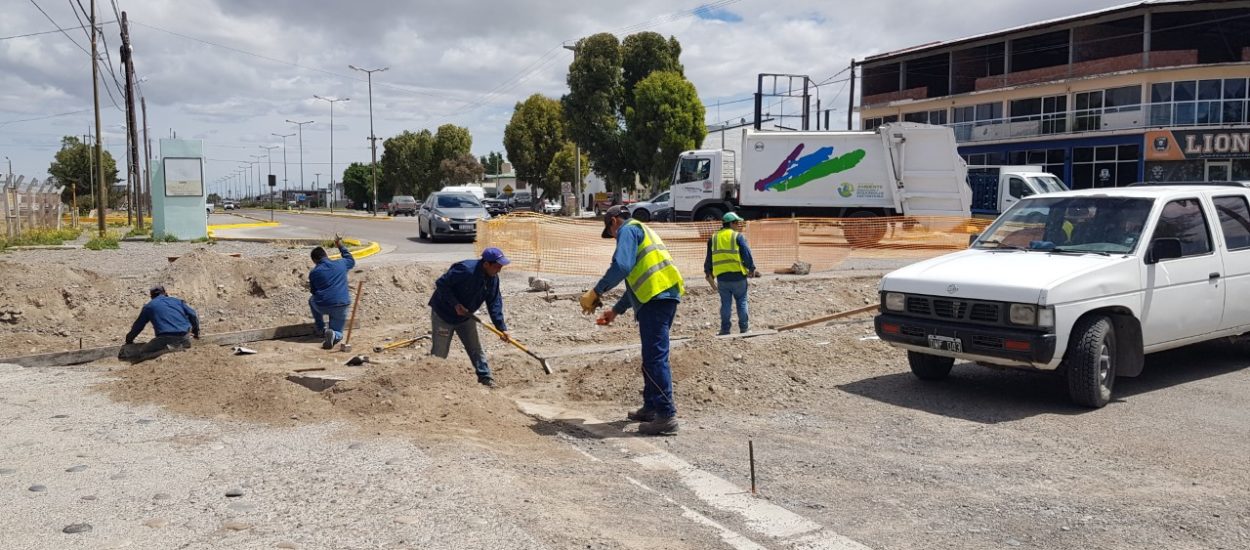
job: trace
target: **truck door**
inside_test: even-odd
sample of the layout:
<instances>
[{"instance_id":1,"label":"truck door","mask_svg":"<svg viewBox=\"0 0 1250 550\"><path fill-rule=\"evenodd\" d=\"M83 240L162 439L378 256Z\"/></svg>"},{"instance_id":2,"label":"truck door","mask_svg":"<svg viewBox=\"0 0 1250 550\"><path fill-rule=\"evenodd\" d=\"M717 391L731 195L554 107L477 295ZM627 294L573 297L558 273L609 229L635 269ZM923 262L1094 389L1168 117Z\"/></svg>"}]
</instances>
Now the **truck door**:
<instances>
[{"instance_id":1,"label":"truck door","mask_svg":"<svg viewBox=\"0 0 1250 550\"><path fill-rule=\"evenodd\" d=\"M1224 246L1224 271L1222 275L1225 286L1225 303L1222 328L1229 329L1241 327L1245 330L1250 331L1250 287L1250 202L1245 194L1213 197L1213 203L1221 231L1221 239Z\"/></svg>"},{"instance_id":2,"label":"truck door","mask_svg":"<svg viewBox=\"0 0 1250 550\"><path fill-rule=\"evenodd\" d=\"M675 211L690 213L704 200L716 198L717 193L713 171L713 159L706 156L687 155L678 159L671 188L671 199Z\"/></svg>"},{"instance_id":3,"label":"truck door","mask_svg":"<svg viewBox=\"0 0 1250 550\"><path fill-rule=\"evenodd\" d=\"M1033 190L1022 177L1012 175L1005 177L1007 181L1005 185L1000 185L1001 202L999 211L1004 212L1020 200L1036 193Z\"/></svg>"},{"instance_id":4,"label":"truck door","mask_svg":"<svg viewBox=\"0 0 1250 550\"><path fill-rule=\"evenodd\" d=\"M1145 266L1146 280L1143 307L1143 344L1148 346L1180 340L1219 330L1223 313L1226 287L1223 277L1222 257L1214 246L1208 215L1199 199L1195 197L1170 201L1164 206L1151 239L1176 238L1181 241L1182 257Z\"/></svg>"}]
</instances>

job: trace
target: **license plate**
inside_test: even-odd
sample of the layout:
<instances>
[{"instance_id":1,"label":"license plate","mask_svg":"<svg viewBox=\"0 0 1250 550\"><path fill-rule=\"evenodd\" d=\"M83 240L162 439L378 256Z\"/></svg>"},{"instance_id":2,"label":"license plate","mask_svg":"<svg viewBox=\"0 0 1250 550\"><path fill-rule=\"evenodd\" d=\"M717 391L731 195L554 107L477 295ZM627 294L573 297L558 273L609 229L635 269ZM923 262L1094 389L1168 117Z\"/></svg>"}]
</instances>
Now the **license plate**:
<instances>
[{"instance_id":1,"label":"license plate","mask_svg":"<svg viewBox=\"0 0 1250 550\"><path fill-rule=\"evenodd\" d=\"M458 226L458 229L462 231L471 231L475 229L475 226L470 224L463 224Z\"/></svg>"},{"instance_id":2,"label":"license plate","mask_svg":"<svg viewBox=\"0 0 1250 550\"><path fill-rule=\"evenodd\" d=\"M961 339L936 335L928 335L928 343L930 348L940 350L954 352L958 353L962 351L962 344Z\"/></svg>"}]
</instances>

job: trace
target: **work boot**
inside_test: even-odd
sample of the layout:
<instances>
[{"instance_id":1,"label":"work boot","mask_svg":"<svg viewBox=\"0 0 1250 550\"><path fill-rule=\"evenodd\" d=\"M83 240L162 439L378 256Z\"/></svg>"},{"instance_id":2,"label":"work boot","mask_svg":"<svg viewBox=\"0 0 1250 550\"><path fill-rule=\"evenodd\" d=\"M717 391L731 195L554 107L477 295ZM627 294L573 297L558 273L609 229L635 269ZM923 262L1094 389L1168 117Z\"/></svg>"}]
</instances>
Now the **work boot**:
<instances>
[{"instance_id":1,"label":"work boot","mask_svg":"<svg viewBox=\"0 0 1250 550\"><path fill-rule=\"evenodd\" d=\"M332 349L335 342L335 331L328 329L324 332L323 337L322 348L327 350Z\"/></svg>"},{"instance_id":2,"label":"work boot","mask_svg":"<svg viewBox=\"0 0 1250 550\"><path fill-rule=\"evenodd\" d=\"M639 434L644 435L671 435L676 433L679 428L678 422L674 416L658 417L651 421L643 423L639 427Z\"/></svg>"},{"instance_id":3,"label":"work boot","mask_svg":"<svg viewBox=\"0 0 1250 550\"><path fill-rule=\"evenodd\" d=\"M634 411L632 411L627 414L627 418L629 421L644 422L651 422L655 420L657 412L644 406Z\"/></svg>"},{"instance_id":4,"label":"work boot","mask_svg":"<svg viewBox=\"0 0 1250 550\"><path fill-rule=\"evenodd\" d=\"M480 384L487 387L487 388L491 388L495 387L495 383L491 377L478 378L479 385Z\"/></svg>"}]
</instances>

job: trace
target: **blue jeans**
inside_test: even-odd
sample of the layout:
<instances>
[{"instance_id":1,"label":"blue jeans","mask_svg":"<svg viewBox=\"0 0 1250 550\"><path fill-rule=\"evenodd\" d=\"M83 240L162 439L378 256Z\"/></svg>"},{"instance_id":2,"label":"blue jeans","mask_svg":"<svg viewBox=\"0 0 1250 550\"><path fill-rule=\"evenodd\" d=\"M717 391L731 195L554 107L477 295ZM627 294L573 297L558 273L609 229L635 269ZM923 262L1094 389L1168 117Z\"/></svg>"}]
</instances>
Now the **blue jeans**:
<instances>
[{"instance_id":1,"label":"blue jeans","mask_svg":"<svg viewBox=\"0 0 1250 550\"><path fill-rule=\"evenodd\" d=\"M326 327L324 317L329 316L329 327L335 334L336 339L342 339L346 322L348 309L349 305L331 306L320 306L316 304L313 298L309 298L309 304L315 326L315 330L318 335L322 334Z\"/></svg>"},{"instance_id":2,"label":"blue jeans","mask_svg":"<svg viewBox=\"0 0 1250 550\"><path fill-rule=\"evenodd\" d=\"M446 359L450 350L450 344L453 333L458 336L466 351L473 365L479 381L493 378L489 366L481 346L475 321L471 319L457 324L446 323L438 314L431 310L431 319L432 337L431 354Z\"/></svg>"},{"instance_id":3,"label":"blue jeans","mask_svg":"<svg viewBox=\"0 0 1250 550\"><path fill-rule=\"evenodd\" d=\"M654 299L636 309L636 313L641 341L642 369L644 381L643 398L645 408L655 411L659 417L669 417L677 415L673 395L671 369L669 361L670 343L670 330L675 316L678 300Z\"/></svg>"},{"instance_id":4,"label":"blue jeans","mask_svg":"<svg viewBox=\"0 0 1250 550\"><path fill-rule=\"evenodd\" d=\"M735 281L718 281L718 290L720 298L720 334L729 334L731 325L732 307L736 303L739 320L739 326L740 332L745 333L749 331L748 290L748 283L746 279Z\"/></svg>"}]
</instances>

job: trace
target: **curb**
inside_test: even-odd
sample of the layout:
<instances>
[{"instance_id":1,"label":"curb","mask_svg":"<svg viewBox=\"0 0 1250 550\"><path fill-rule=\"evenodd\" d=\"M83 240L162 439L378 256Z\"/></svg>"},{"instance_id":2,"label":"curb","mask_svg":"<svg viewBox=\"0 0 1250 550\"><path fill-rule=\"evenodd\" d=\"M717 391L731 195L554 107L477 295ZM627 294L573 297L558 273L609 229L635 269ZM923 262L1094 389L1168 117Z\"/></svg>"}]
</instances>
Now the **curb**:
<instances>
[{"instance_id":1,"label":"curb","mask_svg":"<svg viewBox=\"0 0 1250 550\"><path fill-rule=\"evenodd\" d=\"M213 237L214 241L225 241L271 243L278 242L295 243L313 246L320 245L325 241L315 238L275 238L253 237ZM343 238L344 243L349 245L349 249L352 253L354 258L361 259L381 253L381 246L376 242L368 242L355 239ZM338 259L342 257L335 251L327 256L332 259Z\"/></svg>"},{"instance_id":2,"label":"curb","mask_svg":"<svg viewBox=\"0 0 1250 550\"><path fill-rule=\"evenodd\" d=\"M342 218L367 220L378 221L390 221L394 219L389 216L381 215L377 217L364 215L344 214L338 214L325 212L291 211L290 214L309 215Z\"/></svg>"}]
</instances>

